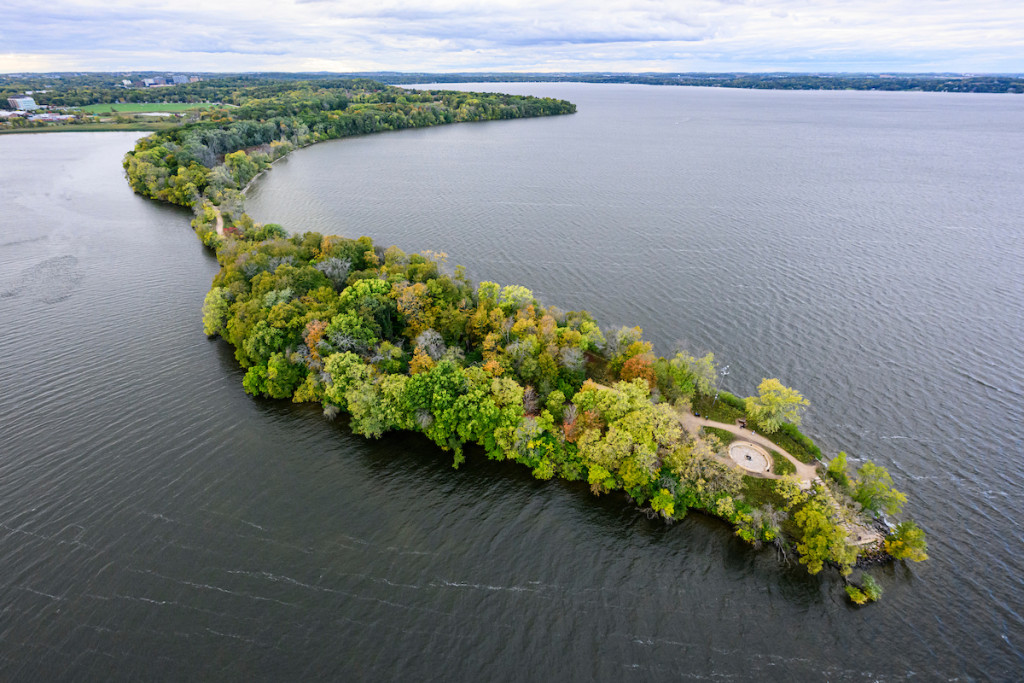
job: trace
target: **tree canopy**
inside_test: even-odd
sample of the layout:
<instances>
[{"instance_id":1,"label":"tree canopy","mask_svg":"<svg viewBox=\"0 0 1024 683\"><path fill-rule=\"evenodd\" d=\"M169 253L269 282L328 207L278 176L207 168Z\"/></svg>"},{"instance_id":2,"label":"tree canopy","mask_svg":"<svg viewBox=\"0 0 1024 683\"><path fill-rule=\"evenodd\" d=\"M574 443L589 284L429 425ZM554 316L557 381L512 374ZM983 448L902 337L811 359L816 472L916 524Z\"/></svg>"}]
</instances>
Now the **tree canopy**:
<instances>
[{"instance_id":1,"label":"tree canopy","mask_svg":"<svg viewBox=\"0 0 1024 683\"><path fill-rule=\"evenodd\" d=\"M758 396L745 399L746 410L749 416L767 433L774 433L785 423L799 425L802 411L810 403L799 392L783 385L777 378L764 378L758 387Z\"/></svg>"}]
</instances>

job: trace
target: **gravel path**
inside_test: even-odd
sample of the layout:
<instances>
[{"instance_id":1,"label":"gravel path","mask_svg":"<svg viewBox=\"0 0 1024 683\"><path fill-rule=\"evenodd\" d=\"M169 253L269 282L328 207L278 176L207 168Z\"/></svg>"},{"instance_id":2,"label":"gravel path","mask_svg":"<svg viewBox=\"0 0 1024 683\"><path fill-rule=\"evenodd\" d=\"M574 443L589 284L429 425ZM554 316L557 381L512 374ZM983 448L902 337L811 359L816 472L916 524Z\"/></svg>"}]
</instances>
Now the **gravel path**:
<instances>
[{"instance_id":1,"label":"gravel path","mask_svg":"<svg viewBox=\"0 0 1024 683\"><path fill-rule=\"evenodd\" d=\"M709 427L727 431L743 439L780 454L792 463L796 469L796 475L807 488L818 476L817 468L813 465L803 463L786 451L763 436L751 430L730 424L718 422L698 417L688 412L679 412L680 420L684 427L693 435L697 435L701 427ZM766 474L767 478L781 478L777 475Z\"/></svg>"}]
</instances>

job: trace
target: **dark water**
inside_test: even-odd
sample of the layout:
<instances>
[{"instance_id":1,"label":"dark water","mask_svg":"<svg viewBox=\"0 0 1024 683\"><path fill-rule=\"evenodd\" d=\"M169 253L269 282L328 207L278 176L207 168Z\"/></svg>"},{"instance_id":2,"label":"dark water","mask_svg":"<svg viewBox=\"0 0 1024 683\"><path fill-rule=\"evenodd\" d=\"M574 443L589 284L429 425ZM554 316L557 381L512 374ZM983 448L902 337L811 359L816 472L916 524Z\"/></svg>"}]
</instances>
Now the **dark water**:
<instances>
[{"instance_id":1,"label":"dark water","mask_svg":"<svg viewBox=\"0 0 1024 683\"><path fill-rule=\"evenodd\" d=\"M305 407L246 398L229 348L202 336L198 310L217 266L187 228L188 215L132 196L118 166L134 135L94 134L0 137L0 486L0 679L228 679L658 680L720 678L743 680L1017 680L1024 669L1024 512L1021 203L1024 99L1002 96L760 92L530 84L506 89L567 97L580 104L577 116L409 131L318 145L282 161L251 190L250 210L260 220L447 252L477 278L526 284L548 303L591 310L606 324L640 324L664 354L679 339L730 364L729 389L749 394L762 376L778 376L811 398L806 427L830 454L841 448L887 465L911 501L908 510L930 533L930 562L875 571L886 592L881 603L866 609L849 608L835 575L812 577L732 538L724 524L695 514L670 527L649 521L616 496L594 499L581 486L533 481L518 467L471 458L455 473L448 457L412 435L367 442Z\"/></svg>"}]
</instances>

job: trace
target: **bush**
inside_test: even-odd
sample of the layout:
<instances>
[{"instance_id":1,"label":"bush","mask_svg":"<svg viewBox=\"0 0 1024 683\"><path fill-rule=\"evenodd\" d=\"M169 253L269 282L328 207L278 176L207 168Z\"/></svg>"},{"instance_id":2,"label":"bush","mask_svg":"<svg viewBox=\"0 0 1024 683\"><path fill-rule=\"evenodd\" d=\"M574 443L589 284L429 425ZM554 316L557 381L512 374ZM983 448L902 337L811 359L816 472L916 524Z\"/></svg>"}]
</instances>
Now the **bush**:
<instances>
[{"instance_id":1,"label":"bush","mask_svg":"<svg viewBox=\"0 0 1024 683\"><path fill-rule=\"evenodd\" d=\"M876 602L881 596L883 591L875 579L869 575L864 574L862 578L862 585L859 586L853 583L849 583L845 586L845 590L851 601L858 605L863 605L869 602Z\"/></svg>"},{"instance_id":2,"label":"bush","mask_svg":"<svg viewBox=\"0 0 1024 683\"><path fill-rule=\"evenodd\" d=\"M881 596L883 591L881 587L873 577L865 574L863 577L862 589L864 593L870 601L877 601Z\"/></svg>"},{"instance_id":3,"label":"bush","mask_svg":"<svg viewBox=\"0 0 1024 683\"><path fill-rule=\"evenodd\" d=\"M858 605L866 604L868 597L859 588L852 584L845 585L846 592L851 601Z\"/></svg>"},{"instance_id":4,"label":"bush","mask_svg":"<svg viewBox=\"0 0 1024 683\"><path fill-rule=\"evenodd\" d=\"M704 427L705 432L715 435L721 441L723 446L727 446L738 437L731 432L721 429L710 427Z\"/></svg>"},{"instance_id":5,"label":"bush","mask_svg":"<svg viewBox=\"0 0 1024 683\"><path fill-rule=\"evenodd\" d=\"M827 475L837 483L844 491L849 492L852 490L852 483L849 476L847 464L847 457L846 453L841 451L833 460L829 462L827 469Z\"/></svg>"},{"instance_id":6,"label":"bush","mask_svg":"<svg viewBox=\"0 0 1024 683\"><path fill-rule=\"evenodd\" d=\"M719 401L739 410L745 410L745 403L742 399L726 391L719 391Z\"/></svg>"},{"instance_id":7,"label":"bush","mask_svg":"<svg viewBox=\"0 0 1024 683\"><path fill-rule=\"evenodd\" d=\"M780 427L779 431L787 436L804 450L811 454L815 458L821 460L822 454L818 446L808 437L801 432L795 425L789 423L785 423Z\"/></svg>"}]
</instances>

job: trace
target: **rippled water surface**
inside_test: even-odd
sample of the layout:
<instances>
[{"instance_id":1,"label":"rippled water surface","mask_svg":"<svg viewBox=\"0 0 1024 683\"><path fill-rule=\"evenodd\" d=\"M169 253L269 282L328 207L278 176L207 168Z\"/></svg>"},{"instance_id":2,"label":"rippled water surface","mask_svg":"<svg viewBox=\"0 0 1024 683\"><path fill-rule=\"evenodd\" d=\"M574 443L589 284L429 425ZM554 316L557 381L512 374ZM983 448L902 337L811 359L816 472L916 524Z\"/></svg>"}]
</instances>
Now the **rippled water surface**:
<instances>
[{"instance_id":1,"label":"rippled water surface","mask_svg":"<svg viewBox=\"0 0 1024 683\"><path fill-rule=\"evenodd\" d=\"M199 308L217 265L188 229L189 214L132 196L119 164L134 134L0 136L0 358L0 677L10 680L219 679L673 680L678 679L796 680L1019 679L1024 668L1024 482L1022 270L1024 99L1011 96L768 92L521 83L499 89L565 97L580 105L576 116L407 131L317 145L288 157L253 185L249 208L258 220L446 252L476 278L528 285L547 303L593 311L605 325L641 325L663 354L680 341L729 365L728 389L747 395L763 376L777 376L811 398L806 427L830 455L840 449L884 463L910 499L907 511L930 533L930 562L874 571L886 591L881 604L851 609L834 574L814 576L740 542L718 521L695 514L672 526L650 521L615 495L594 499L583 486L532 480L520 467L472 458L456 473L448 457L413 435L365 441L312 408L246 398L230 349L202 335Z\"/></svg>"}]
</instances>

